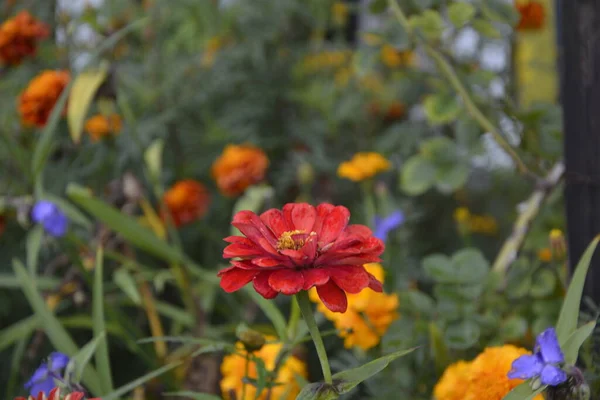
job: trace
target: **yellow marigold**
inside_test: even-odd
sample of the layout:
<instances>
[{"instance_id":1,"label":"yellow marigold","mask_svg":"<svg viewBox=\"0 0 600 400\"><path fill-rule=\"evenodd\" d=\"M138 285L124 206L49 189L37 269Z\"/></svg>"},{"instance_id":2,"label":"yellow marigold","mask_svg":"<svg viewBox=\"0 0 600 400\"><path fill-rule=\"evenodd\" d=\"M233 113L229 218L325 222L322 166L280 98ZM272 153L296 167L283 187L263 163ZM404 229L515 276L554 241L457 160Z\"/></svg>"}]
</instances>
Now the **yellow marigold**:
<instances>
[{"instance_id":1,"label":"yellow marigold","mask_svg":"<svg viewBox=\"0 0 600 400\"><path fill-rule=\"evenodd\" d=\"M538 259L543 262L551 262L553 257L553 255L551 249L547 248L543 248L538 251Z\"/></svg>"},{"instance_id":2,"label":"yellow marigold","mask_svg":"<svg viewBox=\"0 0 600 400\"><path fill-rule=\"evenodd\" d=\"M98 114L88 119L85 124L85 129L94 143L105 137L112 135L117 135L122 130L122 122L120 116L117 114L112 114L107 116L102 114Z\"/></svg>"},{"instance_id":3,"label":"yellow marigold","mask_svg":"<svg viewBox=\"0 0 600 400\"><path fill-rule=\"evenodd\" d=\"M348 294L348 307L346 313L335 313L330 311L319 299L314 287L309 293L311 300L317 304L317 309L333 322L340 335L344 340L344 344L346 348L358 347L367 350L375 346L380 342L381 338L387 331L392 322L398 318L397 310L399 305L398 295L394 294L377 293L371 290L364 290L357 294ZM365 264L367 271L380 281L384 281L384 272L382 266L377 263Z\"/></svg>"},{"instance_id":4,"label":"yellow marigold","mask_svg":"<svg viewBox=\"0 0 600 400\"><path fill-rule=\"evenodd\" d=\"M10 65L17 65L26 57L36 53L38 40L45 38L49 35L49 29L47 25L38 21L30 15L28 11L23 10L14 17L4 22L0 27L0 61L5 64Z\"/></svg>"},{"instance_id":5,"label":"yellow marigold","mask_svg":"<svg viewBox=\"0 0 600 400\"><path fill-rule=\"evenodd\" d=\"M511 367L513 361L522 355L531 353L525 349L517 347L513 345L504 345L499 347L491 347L487 348L472 361L470 368L468 385L464 400L501 400L514 388L523 382L523 380L517 379L509 379L507 375ZM533 400L543 400L543 395L538 395Z\"/></svg>"},{"instance_id":6,"label":"yellow marigold","mask_svg":"<svg viewBox=\"0 0 600 400\"><path fill-rule=\"evenodd\" d=\"M227 145L221 156L213 163L211 171L213 177L216 181L217 185L222 193L228 196L235 196L244 192L246 188L263 180L269 161L265 153L259 148L249 145Z\"/></svg>"},{"instance_id":7,"label":"yellow marigold","mask_svg":"<svg viewBox=\"0 0 600 400\"><path fill-rule=\"evenodd\" d=\"M384 44L381 49L380 56L383 64L389 68L397 68L401 66L408 66L413 64L414 58L414 53L410 51L400 51L390 45Z\"/></svg>"},{"instance_id":8,"label":"yellow marigold","mask_svg":"<svg viewBox=\"0 0 600 400\"><path fill-rule=\"evenodd\" d=\"M60 95L63 90L69 82L70 76L67 71L62 71L46 70L31 80L28 86L20 96L18 108L23 124L27 126L35 126L42 127L46 124L50 114Z\"/></svg>"},{"instance_id":9,"label":"yellow marigold","mask_svg":"<svg viewBox=\"0 0 600 400\"><path fill-rule=\"evenodd\" d=\"M257 399L266 400L268 396L268 389L263 390L256 398L256 388L252 385L243 383L246 360L245 352L242 342L236 343L237 353L225 356L221 365L222 378L220 385L224 400L252 400ZM300 391L300 387L297 382L296 375L306 378L308 374L305 363L296 357L292 355L281 365L276 378L276 384L271 390L270 399L294 400ZM266 344L259 350L251 354L263 360L267 370L271 371L275 368L276 359L283 345L280 343ZM256 362L250 361L248 375L249 379L258 379ZM245 385L245 397L241 396ZM268 342L276 338L267 337Z\"/></svg>"},{"instance_id":10,"label":"yellow marigold","mask_svg":"<svg viewBox=\"0 0 600 400\"><path fill-rule=\"evenodd\" d=\"M337 173L339 177L349 179L353 181L360 181L371 178L379 173L391 169L391 163L385 157L378 153L374 152L362 152L360 153L356 153L351 160L341 163L338 167Z\"/></svg>"},{"instance_id":11,"label":"yellow marigold","mask_svg":"<svg viewBox=\"0 0 600 400\"><path fill-rule=\"evenodd\" d=\"M185 224L192 222L199 219L206 214L210 203L210 194L203 184L194 180L188 179L179 181L163 194L163 200L164 207L162 211L162 219L166 219L167 212L171 215L174 225L178 227Z\"/></svg>"},{"instance_id":12,"label":"yellow marigold","mask_svg":"<svg viewBox=\"0 0 600 400\"><path fill-rule=\"evenodd\" d=\"M341 1L335 1L332 5L331 9L332 17L334 24L340 26L344 26L347 22L349 11L347 4Z\"/></svg>"},{"instance_id":13,"label":"yellow marigold","mask_svg":"<svg viewBox=\"0 0 600 400\"><path fill-rule=\"evenodd\" d=\"M447 367L440 379L434 388L434 398L437 400L464 400L468 388L471 362L467 362L461 360Z\"/></svg>"},{"instance_id":14,"label":"yellow marigold","mask_svg":"<svg viewBox=\"0 0 600 400\"><path fill-rule=\"evenodd\" d=\"M466 223L470 218L470 212L468 208L464 207L459 207L454 210L454 215L453 213L454 220L458 223Z\"/></svg>"}]
</instances>

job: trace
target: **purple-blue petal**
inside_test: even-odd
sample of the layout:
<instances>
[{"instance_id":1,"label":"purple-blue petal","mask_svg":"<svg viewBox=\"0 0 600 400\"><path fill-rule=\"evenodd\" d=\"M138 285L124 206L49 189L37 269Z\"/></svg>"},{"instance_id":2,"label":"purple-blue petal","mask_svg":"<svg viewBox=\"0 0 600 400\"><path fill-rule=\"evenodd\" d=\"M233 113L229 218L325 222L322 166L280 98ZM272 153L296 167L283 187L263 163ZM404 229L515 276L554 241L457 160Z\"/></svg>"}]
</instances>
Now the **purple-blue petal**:
<instances>
[{"instance_id":1,"label":"purple-blue petal","mask_svg":"<svg viewBox=\"0 0 600 400\"><path fill-rule=\"evenodd\" d=\"M401 210L397 210L385 218L375 217L374 226L374 236L379 239L385 242L390 231L394 230L401 225L404 221L404 215Z\"/></svg>"},{"instance_id":2,"label":"purple-blue petal","mask_svg":"<svg viewBox=\"0 0 600 400\"><path fill-rule=\"evenodd\" d=\"M550 364L545 365L540 374L540 378L543 385L556 386L566 381L567 380L567 376L566 372L559 368Z\"/></svg>"},{"instance_id":3,"label":"purple-blue petal","mask_svg":"<svg viewBox=\"0 0 600 400\"><path fill-rule=\"evenodd\" d=\"M33 396L37 396L40 392L44 392L46 396L48 396L51 390L55 388L56 384L53 378L51 377L47 377L47 378L32 385L29 389L30 395Z\"/></svg>"},{"instance_id":4,"label":"purple-blue petal","mask_svg":"<svg viewBox=\"0 0 600 400\"><path fill-rule=\"evenodd\" d=\"M550 363L555 364L564 362L564 356L562 352L557 338L555 328L549 328L544 331L538 335L536 342L536 351L540 353L545 364L546 363Z\"/></svg>"},{"instance_id":5,"label":"purple-blue petal","mask_svg":"<svg viewBox=\"0 0 600 400\"><path fill-rule=\"evenodd\" d=\"M36 383L43 381L48 378L48 367L46 363L42 363L36 370L33 374L30 379L24 386L27 388L33 387Z\"/></svg>"},{"instance_id":6,"label":"purple-blue petal","mask_svg":"<svg viewBox=\"0 0 600 400\"><path fill-rule=\"evenodd\" d=\"M66 367L70 360L68 356L62 353L58 352L54 352L49 355L49 363L50 371L58 373Z\"/></svg>"},{"instance_id":7,"label":"purple-blue petal","mask_svg":"<svg viewBox=\"0 0 600 400\"><path fill-rule=\"evenodd\" d=\"M31 212L31 216L34 222L38 223L42 223L46 219L56 212L57 207L54 203L45 200L41 200L36 203L33 208Z\"/></svg>"},{"instance_id":8,"label":"purple-blue petal","mask_svg":"<svg viewBox=\"0 0 600 400\"><path fill-rule=\"evenodd\" d=\"M67 230L68 226L68 220L66 216L59 211L58 213L54 214L45 220L43 224L45 231L52 236L56 237L60 237L64 236Z\"/></svg>"},{"instance_id":9,"label":"purple-blue petal","mask_svg":"<svg viewBox=\"0 0 600 400\"><path fill-rule=\"evenodd\" d=\"M513 361L511 370L509 371L507 376L511 379L527 379L532 378L539 375L544 367L544 363L538 355L534 354L535 355L523 355Z\"/></svg>"}]
</instances>

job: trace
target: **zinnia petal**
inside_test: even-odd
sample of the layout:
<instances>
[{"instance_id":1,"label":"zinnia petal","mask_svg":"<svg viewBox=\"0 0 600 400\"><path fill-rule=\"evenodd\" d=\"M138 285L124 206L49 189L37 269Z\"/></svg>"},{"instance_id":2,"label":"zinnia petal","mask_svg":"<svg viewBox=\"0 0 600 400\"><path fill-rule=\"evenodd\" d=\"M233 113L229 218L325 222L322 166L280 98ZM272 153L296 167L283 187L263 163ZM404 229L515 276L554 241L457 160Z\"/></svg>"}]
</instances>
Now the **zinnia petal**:
<instances>
[{"instance_id":1,"label":"zinnia petal","mask_svg":"<svg viewBox=\"0 0 600 400\"><path fill-rule=\"evenodd\" d=\"M293 226L295 230L299 230L309 234L312 231L317 217L317 213L315 209L312 205L305 203L292 203L284 205L283 209L283 214L288 224Z\"/></svg>"},{"instance_id":2,"label":"zinnia petal","mask_svg":"<svg viewBox=\"0 0 600 400\"><path fill-rule=\"evenodd\" d=\"M336 206L328 215L323 222L321 233L319 237L319 245L322 247L336 240L348 224L350 217L350 212L346 207L340 206Z\"/></svg>"},{"instance_id":3,"label":"zinnia petal","mask_svg":"<svg viewBox=\"0 0 600 400\"><path fill-rule=\"evenodd\" d=\"M328 271L322 268L310 268L302 271L304 278L304 283L303 290L308 290L315 286L319 286L323 285L329 281L330 277Z\"/></svg>"},{"instance_id":4,"label":"zinnia petal","mask_svg":"<svg viewBox=\"0 0 600 400\"><path fill-rule=\"evenodd\" d=\"M333 267L327 268L330 277L335 283L339 287L346 292L355 294L358 293L368 286L370 281L368 273L363 266L341 265Z\"/></svg>"},{"instance_id":5,"label":"zinnia petal","mask_svg":"<svg viewBox=\"0 0 600 400\"><path fill-rule=\"evenodd\" d=\"M268 280L273 271L264 271L255 276L253 280L253 286L258 293L267 299L271 299L277 296L278 292L272 289L269 284Z\"/></svg>"},{"instance_id":6,"label":"zinnia petal","mask_svg":"<svg viewBox=\"0 0 600 400\"><path fill-rule=\"evenodd\" d=\"M373 275L372 274L367 272L369 276L369 282L368 287L372 290L379 293L383 292L383 286L381 282Z\"/></svg>"},{"instance_id":7,"label":"zinnia petal","mask_svg":"<svg viewBox=\"0 0 600 400\"><path fill-rule=\"evenodd\" d=\"M260 217L261 221L271 230L276 237L281 236L284 232L293 230L292 228L285 219L282 212L277 209L270 209L261 214Z\"/></svg>"},{"instance_id":8,"label":"zinnia petal","mask_svg":"<svg viewBox=\"0 0 600 400\"><path fill-rule=\"evenodd\" d=\"M543 359L545 363L560 363L564 362L564 356L561 350L560 345L557 338L555 328L548 328L537 336L536 343L536 349L540 352Z\"/></svg>"},{"instance_id":9,"label":"zinnia petal","mask_svg":"<svg viewBox=\"0 0 600 400\"><path fill-rule=\"evenodd\" d=\"M566 373L562 369L550 364L546 364L543 368L540 374L540 378L543 385L556 386L566 381L567 377Z\"/></svg>"},{"instance_id":10,"label":"zinnia petal","mask_svg":"<svg viewBox=\"0 0 600 400\"><path fill-rule=\"evenodd\" d=\"M267 228L258 216L254 213L245 209L235 214L232 224L234 226L248 238L259 245L262 239L266 239L271 246L275 246L277 241L271 230Z\"/></svg>"},{"instance_id":11,"label":"zinnia petal","mask_svg":"<svg viewBox=\"0 0 600 400\"><path fill-rule=\"evenodd\" d=\"M237 291L248 283L257 275L259 271L255 270L251 270L243 269L235 267L230 267L219 272L218 275L221 278L220 285L222 289L229 293Z\"/></svg>"},{"instance_id":12,"label":"zinnia petal","mask_svg":"<svg viewBox=\"0 0 600 400\"><path fill-rule=\"evenodd\" d=\"M313 231L319 236L321 235L322 231L323 224L326 218L335 207L331 204L326 203L322 203L316 207L317 216L315 223L313 227Z\"/></svg>"},{"instance_id":13,"label":"zinnia petal","mask_svg":"<svg viewBox=\"0 0 600 400\"><path fill-rule=\"evenodd\" d=\"M527 379L532 378L539 375L543 368L544 364L540 357L536 354L532 355L523 355L516 359L512 364L512 368L509 372L507 376L511 379Z\"/></svg>"},{"instance_id":14,"label":"zinnia petal","mask_svg":"<svg viewBox=\"0 0 600 400\"><path fill-rule=\"evenodd\" d=\"M335 283L330 280L323 285L317 287L317 292L320 298L323 303L330 311L343 313L347 311L348 303L347 297L344 291L338 287Z\"/></svg>"},{"instance_id":15,"label":"zinnia petal","mask_svg":"<svg viewBox=\"0 0 600 400\"><path fill-rule=\"evenodd\" d=\"M302 272L295 269L289 268L287 269L282 269L272 272L268 279L268 282L272 289L287 295L292 295L298 293L304 287L304 278Z\"/></svg>"}]
</instances>

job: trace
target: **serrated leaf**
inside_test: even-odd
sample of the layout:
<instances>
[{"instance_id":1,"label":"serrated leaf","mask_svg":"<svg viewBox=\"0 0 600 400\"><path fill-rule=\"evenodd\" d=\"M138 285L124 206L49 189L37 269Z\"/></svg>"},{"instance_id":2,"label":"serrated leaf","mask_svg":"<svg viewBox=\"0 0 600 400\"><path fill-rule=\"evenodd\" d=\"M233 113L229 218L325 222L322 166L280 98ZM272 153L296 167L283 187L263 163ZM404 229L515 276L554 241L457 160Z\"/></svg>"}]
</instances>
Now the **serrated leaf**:
<instances>
[{"instance_id":1,"label":"serrated leaf","mask_svg":"<svg viewBox=\"0 0 600 400\"><path fill-rule=\"evenodd\" d=\"M460 28L467 24L475 16L476 10L472 4L464 2L455 2L450 4L448 8L448 17L450 21L455 27Z\"/></svg>"},{"instance_id":2,"label":"serrated leaf","mask_svg":"<svg viewBox=\"0 0 600 400\"><path fill-rule=\"evenodd\" d=\"M334 386L337 393L344 394L349 392L360 383L372 377L384 369L393 361L414 351L416 348L400 351L384 356L365 364L359 367L337 373L333 377Z\"/></svg>"},{"instance_id":3,"label":"serrated leaf","mask_svg":"<svg viewBox=\"0 0 600 400\"><path fill-rule=\"evenodd\" d=\"M419 155L416 155L407 160L401 171L401 187L408 195L418 195L422 194L432 187L435 181L436 175L436 169L433 163Z\"/></svg>"},{"instance_id":4,"label":"serrated leaf","mask_svg":"<svg viewBox=\"0 0 600 400\"><path fill-rule=\"evenodd\" d=\"M571 334L577 329L577 325L581 300L586 278L590 263L598 243L600 236L596 236L581 257L573 275L562 306L556 326L556 331L559 343L564 344Z\"/></svg>"},{"instance_id":5,"label":"serrated leaf","mask_svg":"<svg viewBox=\"0 0 600 400\"><path fill-rule=\"evenodd\" d=\"M472 27L478 32L485 37L496 39L500 39L502 36L500 32L490 21L483 19L476 19L472 21Z\"/></svg>"},{"instance_id":6,"label":"serrated leaf","mask_svg":"<svg viewBox=\"0 0 600 400\"><path fill-rule=\"evenodd\" d=\"M438 93L426 96L423 105L426 117L429 123L435 126L449 123L455 120L459 115L462 109L461 108L458 97L453 93L447 92L449 93Z\"/></svg>"},{"instance_id":7,"label":"serrated leaf","mask_svg":"<svg viewBox=\"0 0 600 400\"><path fill-rule=\"evenodd\" d=\"M69 97L69 106L67 112L67 120L71 137L74 143L79 143L82 135L84 124L88 109L98 89L106 78L108 71L108 64L102 63L96 68L81 72L75 79Z\"/></svg>"},{"instance_id":8,"label":"serrated leaf","mask_svg":"<svg viewBox=\"0 0 600 400\"><path fill-rule=\"evenodd\" d=\"M561 347L562 348L567 365L575 365L577 360L579 351L584 342L593 334L596 325L596 321L592 321L577 329L575 332L573 332Z\"/></svg>"}]
</instances>

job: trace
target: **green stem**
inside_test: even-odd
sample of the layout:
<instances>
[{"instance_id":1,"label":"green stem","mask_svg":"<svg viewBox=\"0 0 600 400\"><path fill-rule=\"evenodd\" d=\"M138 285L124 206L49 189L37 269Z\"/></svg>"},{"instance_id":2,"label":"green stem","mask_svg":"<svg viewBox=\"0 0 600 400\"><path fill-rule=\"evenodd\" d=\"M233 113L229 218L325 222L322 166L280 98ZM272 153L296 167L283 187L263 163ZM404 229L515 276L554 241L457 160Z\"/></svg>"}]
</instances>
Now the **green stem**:
<instances>
[{"instance_id":1,"label":"green stem","mask_svg":"<svg viewBox=\"0 0 600 400\"><path fill-rule=\"evenodd\" d=\"M364 181L361 186L363 193L363 198L366 222L365 225L373 227L374 221L376 214L376 207L375 200L373 194L373 181Z\"/></svg>"},{"instance_id":2,"label":"green stem","mask_svg":"<svg viewBox=\"0 0 600 400\"><path fill-rule=\"evenodd\" d=\"M332 377L328 359L323 342L322 338L315 320L308 294L306 291L300 291L296 296L297 301L312 338L315 345L320 362L325 382L332 385Z\"/></svg>"},{"instance_id":3,"label":"green stem","mask_svg":"<svg viewBox=\"0 0 600 400\"><path fill-rule=\"evenodd\" d=\"M516 164L521 173L527 174L528 170L526 166L512 147L496 127L484 114L477 106L467 90L452 67L441 53L429 45L424 43L425 51L435 62L441 74L445 76L453 88L463 100L466 110L471 117L486 131L491 133L496 141L511 157ZM410 36L412 35L412 28L407 17L398 4L396 0L387 0L394 14L399 22Z\"/></svg>"},{"instance_id":4,"label":"green stem","mask_svg":"<svg viewBox=\"0 0 600 400\"><path fill-rule=\"evenodd\" d=\"M294 297L292 297L292 301L289 321L288 324L288 337L291 342L296 338L298 322L300 317L300 308L297 299Z\"/></svg>"},{"instance_id":5,"label":"green stem","mask_svg":"<svg viewBox=\"0 0 600 400\"><path fill-rule=\"evenodd\" d=\"M248 352L246 352L245 359L245 367L244 378L249 378L249 370L250 356ZM244 380L242 383L242 390L241 399L244 400L246 399L246 390L247 384Z\"/></svg>"}]
</instances>

